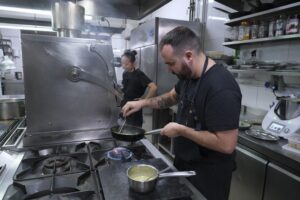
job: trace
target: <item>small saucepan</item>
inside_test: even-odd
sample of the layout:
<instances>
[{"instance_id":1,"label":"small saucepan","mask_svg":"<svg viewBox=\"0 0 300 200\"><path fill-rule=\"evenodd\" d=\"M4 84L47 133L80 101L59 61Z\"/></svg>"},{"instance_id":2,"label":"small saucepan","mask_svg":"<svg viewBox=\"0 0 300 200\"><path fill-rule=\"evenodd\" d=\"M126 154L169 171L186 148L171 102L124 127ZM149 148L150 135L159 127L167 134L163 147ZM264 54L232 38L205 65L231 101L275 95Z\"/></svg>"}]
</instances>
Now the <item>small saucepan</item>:
<instances>
[{"instance_id":1,"label":"small saucepan","mask_svg":"<svg viewBox=\"0 0 300 200\"><path fill-rule=\"evenodd\" d=\"M146 135L155 134L159 134L161 131L161 129L157 129L146 132L144 129L137 127L128 125L125 125L120 132L120 126L115 126L111 128L111 132L113 137L118 140L130 142L134 142L139 140L143 138Z\"/></svg>"},{"instance_id":2,"label":"small saucepan","mask_svg":"<svg viewBox=\"0 0 300 200\"><path fill-rule=\"evenodd\" d=\"M134 165L128 168L127 173L128 180L130 189L131 189L136 192L141 193L145 193L150 192L154 189L157 182L159 178L174 177L187 177L196 175L195 171L182 171L178 172L160 173L159 172L154 166L145 164L137 164L139 165Z\"/></svg>"}]
</instances>

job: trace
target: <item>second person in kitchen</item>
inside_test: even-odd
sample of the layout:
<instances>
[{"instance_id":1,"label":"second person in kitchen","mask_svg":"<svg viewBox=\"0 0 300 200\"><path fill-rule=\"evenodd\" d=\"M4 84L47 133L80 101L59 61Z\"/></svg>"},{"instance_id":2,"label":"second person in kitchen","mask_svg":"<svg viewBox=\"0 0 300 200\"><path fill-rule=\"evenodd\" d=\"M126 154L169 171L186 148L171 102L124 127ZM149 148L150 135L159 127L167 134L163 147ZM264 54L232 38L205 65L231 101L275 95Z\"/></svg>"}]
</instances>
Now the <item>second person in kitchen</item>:
<instances>
[{"instance_id":1,"label":"second person in kitchen","mask_svg":"<svg viewBox=\"0 0 300 200\"><path fill-rule=\"evenodd\" d=\"M134 50L126 50L122 56L121 60L122 66L124 70L122 83L123 87L124 98L121 102L121 108L129 101L133 101L143 99L147 99L155 96L157 88L156 84L148 77L146 76L144 72L136 68L135 65L136 56L137 52ZM126 124L135 126L142 127L143 121L143 114L142 109L132 115L131 115L126 118Z\"/></svg>"}]
</instances>

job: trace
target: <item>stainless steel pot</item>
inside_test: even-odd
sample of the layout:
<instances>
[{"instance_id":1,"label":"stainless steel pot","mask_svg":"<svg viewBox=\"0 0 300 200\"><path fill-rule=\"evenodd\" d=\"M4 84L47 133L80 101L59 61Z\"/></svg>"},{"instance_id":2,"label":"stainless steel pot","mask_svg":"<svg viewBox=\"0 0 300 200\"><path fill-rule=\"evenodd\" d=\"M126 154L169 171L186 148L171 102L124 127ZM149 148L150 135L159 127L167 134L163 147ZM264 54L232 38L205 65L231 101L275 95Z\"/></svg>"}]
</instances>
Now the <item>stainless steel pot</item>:
<instances>
[{"instance_id":1,"label":"stainless steel pot","mask_svg":"<svg viewBox=\"0 0 300 200\"><path fill-rule=\"evenodd\" d=\"M137 192L142 193L146 193L151 191L154 189L157 182L159 178L174 177L187 177L196 175L195 171L183 171L179 172L159 173L159 172L154 166L150 165L143 164L140 164L132 166L127 170L127 175L130 188L134 191Z\"/></svg>"},{"instance_id":2,"label":"stainless steel pot","mask_svg":"<svg viewBox=\"0 0 300 200\"><path fill-rule=\"evenodd\" d=\"M278 102L275 108L275 112L280 119L284 120L288 120L293 119L299 116L300 116L300 98L298 97L280 97Z\"/></svg>"},{"instance_id":3,"label":"stainless steel pot","mask_svg":"<svg viewBox=\"0 0 300 200\"><path fill-rule=\"evenodd\" d=\"M24 99L22 98L7 98L3 99L0 99L0 120L6 120L13 119L21 117L25 115L25 106Z\"/></svg>"}]
</instances>

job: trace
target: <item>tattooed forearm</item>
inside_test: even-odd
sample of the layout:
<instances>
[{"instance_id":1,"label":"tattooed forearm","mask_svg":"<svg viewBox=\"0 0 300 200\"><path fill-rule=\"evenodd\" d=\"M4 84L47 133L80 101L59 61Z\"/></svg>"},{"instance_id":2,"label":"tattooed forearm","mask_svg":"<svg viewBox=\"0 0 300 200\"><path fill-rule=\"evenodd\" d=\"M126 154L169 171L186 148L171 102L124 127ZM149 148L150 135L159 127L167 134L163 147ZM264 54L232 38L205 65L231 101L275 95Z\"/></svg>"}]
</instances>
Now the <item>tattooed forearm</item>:
<instances>
[{"instance_id":1,"label":"tattooed forearm","mask_svg":"<svg viewBox=\"0 0 300 200\"><path fill-rule=\"evenodd\" d=\"M178 100L176 95L172 94L172 92L171 92L164 94L160 96L148 99L151 106L152 107L158 109L162 109L167 108L176 104Z\"/></svg>"}]
</instances>

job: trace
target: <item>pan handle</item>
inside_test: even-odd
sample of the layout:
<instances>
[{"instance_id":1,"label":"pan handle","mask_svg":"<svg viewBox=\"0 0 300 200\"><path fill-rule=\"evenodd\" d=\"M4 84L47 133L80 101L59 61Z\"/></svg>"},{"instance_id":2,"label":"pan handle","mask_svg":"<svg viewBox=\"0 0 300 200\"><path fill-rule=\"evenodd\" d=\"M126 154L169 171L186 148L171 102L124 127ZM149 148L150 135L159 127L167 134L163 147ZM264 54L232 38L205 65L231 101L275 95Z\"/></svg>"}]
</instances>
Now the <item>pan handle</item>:
<instances>
[{"instance_id":1,"label":"pan handle","mask_svg":"<svg viewBox=\"0 0 300 200\"><path fill-rule=\"evenodd\" d=\"M145 135L156 134L160 134L160 133L162 129L163 128L159 129L156 129L149 131L146 132Z\"/></svg>"},{"instance_id":2,"label":"pan handle","mask_svg":"<svg viewBox=\"0 0 300 200\"><path fill-rule=\"evenodd\" d=\"M159 174L159 178L172 177L188 177L196 175L196 172L194 171L178 171L180 172L175 172L163 173Z\"/></svg>"}]
</instances>

